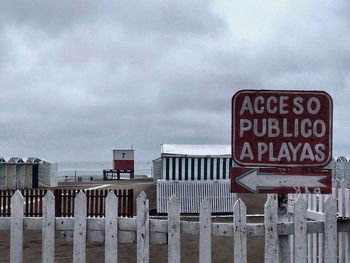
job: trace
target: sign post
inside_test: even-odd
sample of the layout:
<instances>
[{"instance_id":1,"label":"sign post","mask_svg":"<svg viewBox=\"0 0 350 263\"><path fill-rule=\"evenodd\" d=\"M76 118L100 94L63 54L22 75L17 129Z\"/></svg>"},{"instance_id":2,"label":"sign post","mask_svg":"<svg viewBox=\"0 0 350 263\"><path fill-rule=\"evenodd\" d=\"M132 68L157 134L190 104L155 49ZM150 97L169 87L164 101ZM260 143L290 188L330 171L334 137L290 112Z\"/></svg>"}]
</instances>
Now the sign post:
<instances>
[{"instance_id":1,"label":"sign post","mask_svg":"<svg viewBox=\"0 0 350 263\"><path fill-rule=\"evenodd\" d=\"M231 191L237 193L277 193L279 222L288 222L287 206L288 202L288 193L319 193L326 194L332 192L332 175L331 171L323 168L331 161L332 155L332 99L326 92L318 91L286 91L254 90L240 90L232 97L232 158L239 166L231 169ZM283 262L290 262L288 236L279 236L279 255Z\"/></svg>"},{"instance_id":2,"label":"sign post","mask_svg":"<svg viewBox=\"0 0 350 263\"><path fill-rule=\"evenodd\" d=\"M251 175L242 176L240 168L232 168L231 175L232 191L236 192L269 193L331 193L331 171L323 169L331 161L332 155L332 99L327 93L320 91L277 91L255 90L243 90L236 93L232 99L232 159L243 168L259 169L255 175L252 170Z\"/></svg>"}]
</instances>

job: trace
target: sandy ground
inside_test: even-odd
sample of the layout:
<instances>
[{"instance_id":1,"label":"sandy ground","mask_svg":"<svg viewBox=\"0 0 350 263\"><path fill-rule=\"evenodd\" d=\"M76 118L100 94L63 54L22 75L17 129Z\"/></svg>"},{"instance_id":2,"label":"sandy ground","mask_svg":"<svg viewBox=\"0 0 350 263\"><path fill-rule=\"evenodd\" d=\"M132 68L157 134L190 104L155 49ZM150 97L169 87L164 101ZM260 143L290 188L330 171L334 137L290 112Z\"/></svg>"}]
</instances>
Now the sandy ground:
<instances>
[{"instance_id":1,"label":"sandy ground","mask_svg":"<svg viewBox=\"0 0 350 263\"><path fill-rule=\"evenodd\" d=\"M25 231L24 236L24 262L31 262L29 263L41 262L41 231ZM219 263L232 262L233 256L233 239L226 237L216 237L212 236L212 262ZM150 200L150 208L155 210L155 194L156 188L152 181L146 180L136 180L132 181L122 180L109 186L114 189L119 189L134 188L135 199L141 191L145 191ZM199 262L198 235L181 234L181 262ZM72 254L73 248L72 243L61 237L60 233L56 231L55 250L55 262L72 262ZM254 263L263 262L263 247L264 243L262 237L256 237L252 238L248 238L248 262ZM266 197L257 195L242 195L241 197L247 205L249 214L263 213L263 207ZM87 263L104 262L104 244L93 242L87 243ZM118 249L118 262L136 262L136 245L132 244L119 244ZM9 247L10 242L9 231L0 231L0 262L9 262ZM151 245L150 250L150 262L167 262L167 246L157 245ZM82 188L87 188L97 186L96 182L83 183ZM225 222L232 220L231 218L224 218ZM77 188L70 183L69 187ZM67 185L62 187L68 187Z\"/></svg>"}]
</instances>

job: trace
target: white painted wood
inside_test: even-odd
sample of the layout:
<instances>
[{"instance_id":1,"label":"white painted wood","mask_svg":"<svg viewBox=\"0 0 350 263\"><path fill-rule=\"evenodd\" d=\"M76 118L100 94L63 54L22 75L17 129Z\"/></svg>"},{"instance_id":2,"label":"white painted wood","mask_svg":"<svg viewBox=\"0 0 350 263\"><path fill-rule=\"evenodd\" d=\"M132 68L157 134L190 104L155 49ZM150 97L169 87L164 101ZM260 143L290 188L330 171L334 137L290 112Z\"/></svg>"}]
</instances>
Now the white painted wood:
<instances>
[{"instance_id":1,"label":"white painted wood","mask_svg":"<svg viewBox=\"0 0 350 263\"><path fill-rule=\"evenodd\" d=\"M280 263L282 261L285 263L290 263L290 248L289 239L288 235L279 235L278 239L279 259ZM281 223L288 223L289 221L289 217L287 209L288 205L288 195L286 194L279 194L277 195L278 201L278 222Z\"/></svg>"},{"instance_id":2,"label":"white painted wood","mask_svg":"<svg viewBox=\"0 0 350 263\"><path fill-rule=\"evenodd\" d=\"M23 224L24 202L23 197L19 190L17 190L11 199L11 220L10 243L10 263L21 263L23 260Z\"/></svg>"},{"instance_id":3,"label":"white painted wood","mask_svg":"<svg viewBox=\"0 0 350 263\"><path fill-rule=\"evenodd\" d=\"M114 262L118 261L117 253L118 249L118 199L115 194L111 190L108 194L106 198L105 221L105 263Z\"/></svg>"},{"instance_id":4,"label":"white painted wood","mask_svg":"<svg viewBox=\"0 0 350 263\"><path fill-rule=\"evenodd\" d=\"M323 263L324 255L324 235L325 234L321 233L317 235L319 235L318 246L318 257L319 263ZM323 206L324 202L324 196L326 195L319 195L319 201L318 212L323 214L324 216L324 210ZM324 222L324 217L323 220Z\"/></svg>"},{"instance_id":5,"label":"white painted wood","mask_svg":"<svg viewBox=\"0 0 350 263\"><path fill-rule=\"evenodd\" d=\"M205 229L201 219L200 222L188 221L180 222L180 205L178 200L174 197L176 206L168 204L172 208L177 207L172 217L170 212L168 220L152 219L150 221L147 214L149 228L148 233L151 243L166 244L166 234L169 233L169 257L171 251L176 251L178 246L178 253L173 253L174 261L179 263L180 259L180 228L183 233L199 235ZM333 207L324 210L325 214L326 224L321 221L310 221L305 223L307 233L312 234L319 234L325 231L328 238L324 247L325 253L325 258L324 262L332 262L327 257L331 258L329 251L333 251L334 258L337 258L337 231L342 232L347 232L344 239L340 239L342 243L343 250L338 254L339 258L339 262L348 262L349 249L349 245L350 222L342 221L337 222L336 217L336 205L334 197L333 200ZM265 220L266 225L261 223L247 224L245 230L246 235L256 236L281 235L288 235L295 234L295 244L294 249L297 256L301 257L301 253L297 252L297 244L303 243L298 241L297 225L298 223L297 216L298 212L295 212L295 224L292 222L287 222L276 224L276 219L273 220L273 209L268 206L268 201L264 208L271 213L266 213ZM81 247L85 250L86 244L86 239L91 240L95 240L101 242L108 239L107 235L111 234L109 230L105 231L108 224L108 211L105 218L86 218L86 210L81 216L84 220L85 227L82 231L82 236L84 231L86 236ZM136 236L138 231L137 224L137 218L115 218L116 228L112 229L119 229L118 238L120 243L131 243L135 244L137 240ZM55 218L55 223L51 220L57 231L64 231L69 235L70 232L74 231L74 244L73 253L76 252L76 232L79 227L81 228L79 213L75 213L75 218ZM243 228L233 227L237 223L209 223L207 231L217 236L234 236L243 232ZM43 229L43 241L44 239L45 226L49 226L45 209L43 218L23 218L23 197L22 200L22 207L21 212L22 228L15 228L23 232L23 229ZM17 246L12 246L12 232L15 231L13 225L13 218L0 218L0 229L11 229L11 247L10 256L13 247L16 247L16 256L18 256L18 251ZM311 208L321 213L322 209L320 202L323 200L311 199ZM196 188L196 195L202 198L208 194L208 188ZM316 262L320 262L319 253L320 248L318 247L318 254L312 253L311 261L318 257ZM243 219L238 223L242 224L245 217L243 212L238 212L239 216ZM76 203L75 208L80 207L86 209L86 198L84 194L85 199L85 203L79 206ZM314 247L320 244L320 237L315 242L311 241ZM182 190L175 187L174 191L183 196ZM218 196L220 196L224 188L218 188ZM268 245L273 244L273 238L265 243ZM22 251L19 255L23 255L23 234L22 237ZM205 254L201 254L204 262L206 258ZM269 200L277 201L270 195ZM45 260L43 255L43 262L50 262L50 260ZM293 262L305 262L297 259ZM270 252L270 260L274 256ZM319 202L315 207L315 200ZM297 202L295 202L295 209L297 209ZM245 238L240 238L241 243ZM148 212L148 204L145 210ZM107 208L107 211L115 210ZM85 253L82 254L85 261ZM240 217L235 216L235 220ZM206 238L199 237L201 240ZM83 261L73 261L76 262L85 262ZM211 231L208 230L211 225ZM44 241L46 246L48 242ZM208 247L208 243L204 246ZM201 251L209 251L201 249ZM79 199L78 196L75 202Z\"/></svg>"},{"instance_id":6,"label":"white painted wood","mask_svg":"<svg viewBox=\"0 0 350 263\"><path fill-rule=\"evenodd\" d=\"M74 203L74 226L73 249L73 263L86 263L86 219L87 215L86 196L81 190L75 198Z\"/></svg>"},{"instance_id":7,"label":"white painted wood","mask_svg":"<svg viewBox=\"0 0 350 263\"><path fill-rule=\"evenodd\" d=\"M346 233L346 255L345 259L346 257L346 262L350 262L350 231Z\"/></svg>"},{"instance_id":8,"label":"white painted wood","mask_svg":"<svg viewBox=\"0 0 350 263\"><path fill-rule=\"evenodd\" d=\"M264 219L265 227L265 263L274 263L279 261L278 244L277 221L277 201L274 197L270 195L268 198L267 202L265 204L265 215Z\"/></svg>"},{"instance_id":9,"label":"white painted wood","mask_svg":"<svg viewBox=\"0 0 350 263\"><path fill-rule=\"evenodd\" d=\"M211 261L211 234L212 236L211 229L211 206L208 200L204 199L201 204L199 223L200 221L199 247L199 262L204 263L210 263Z\"/></svg>"},{"instance_id":10,"label":"white painted wood","mask_svg":"<svg viewBox=\"0 0 350 263\"><path fill-rule=\"evenodd\" d=\"M48 191L44 197L43 200L43 206L42 229L42 262L45 263L53 263L54 261L54 252L55 244L54 246L55 236L55 197L51 191Z\"/></svg>"},{"instance_id":11,"label":"white painted wood","mask_svg":"<svg viewBox=\"0 0 350 263\"><path fill-rule=\"evenodd\" d=\"M242 200L238 199L234 206L233 228L234 230L234 262L239 262L246 263L247 261L247 243L246 222L246 206Z\"/></svg>"},{"instance_id":12,"label":"white painted wood","mask_svg":"<svg viewBox=\"0 0 350 263\"><path fill-rule=\"evenodd\" d=\"M340 188L338 194L339 194L338 203L338 211L340 218L341 216L344 221L348 218L348 209L349 197L347 193L348 189L347 188L347 183L346 179L343 179L340 183ZM338 233L338 238L339 243L338 246L339 250L338 253L339 263L348 263L347 258L349 257L348 254L349 247L348 240L348 233Z\"/></svg>"},{"instance_id":13,"label":"white painted wood","mask_svg":"<svg viewBox=\"0 0 350 263\"><path fill-rule=\"evenodd\" d=\"M253 191L256 192L259 187L278 187L276 188L283 187L298 187L296 186L305 187L327 187L319 181L327 177L325 176L287 176L280 174L276 174L272 175L258 174L258 170L254 169L248 173L244 176L240 177L239 183L244 185Z\"/></svg>"},{"instance_id":14,"label":"white painted wood","mask_svg":"<svg viewBox=\"0 0 350 263\"><path fill-rule=\"evenodd\" d=\"M212 235L226 237L233 236L232 223L212 223ZM118 230L121 232L131 232L136 233L136 217L134 218L118 218ZM74 218L56 218L55 226L57 231L73 231L74 227ZM87 231L104 231L105 227L105 218L87 218ZM150 232L167 233L168 225L167 220L157 219L150 219ZM246 231L248 236L265 236L265 228L263 223L251 223L247 225ZM181 225L181 229L182 233L199 235L199 223L191 221L187 222L182 220ZM24 230L41 230L42 222L42 218L34 218L24 217ZM323 233L324 229L324 225L323 221L307 221L308 233L312 234L315 233ZM294 234L294 225L293 221L288 223L279 223L277 226L277 231L279 235L283 234L290 235ZM10 230L11 218L0 218L0 230ZM339 232L349 232L350 228L350 222L337 223L339 226L337 230Z\"/></svg>"},{"instance_id":15,"label":"white painted wood","mask_svg":"<svg viewBox=\"0 0 350 263\"><path fill-rule=\"evenodd\" d=\"M172 196L169 201L168 204L168 262L175 263L180 263L180 257L181 259L180 250L180 213L181 209L180 207L179 200L174 196Z\"/></svg>"},{"instance_id":16,"label":"white painted wood","mask_svg":"<svg viewBox=\"0 0 350 263\"><path fill-rule=\"evenodd\" d=\"M136 226L137 224L137 262L140 263L149 262L149 236L150 238L149 231L149 200L147 200L147 198L146 194L142 191L138 197L136 201L137 211Z\"/></svg>"},{"instance_id":17,"label":"white painted wood","mask_svg":"<svg viewBox=\"0 0 350 263\"><path fill-rule=\"evenodd\" d=\"M299 263L306 263L307 261L307 249L306 245L307 237L307 227L306 208L307 210L306 202L302 197L298 197L298 198L295 203L294 214L294 221L295 225L294 230L294 262Z\"/></svg>"},{"instance_id":18,"label":"white painted wood","mask_svg":"<svg viewBox=\"0 0 350 263\"><path fill-rule=\"evenodd\" d=\"M178 181L179 179L179 158L175 158L175 180Z\"/></svg>"},{"instance_id":19,"label":"white painted wood","mask_svg":"<svg viewBox=\"0 0 350 263\"><path fill-rule=\"evenodd\" d=\"M312 237L312 251L313 263L317 263L317 249L318 243L317 234L313 234ZM317 195L313 194L311 196L311 200L312 210L317 211Z\"/></svg>"},{"instance_id":20,"label":"white painted wood","mask_svg":"<svg viewBox=\"0 0 350 263\"><path fill-rule=\"evenodd\" d=\"M233 212L233 206L235 202L235 194L231 193L231 184L230 180L212 181L181 181L175 182L173 181L157 180L157 212L162 213L167 213L167 203L171 196L175 194L180 201L181 207L181 213L199 213L201 201L206 197L211 204L212 212L215 213Z\"/></svg>"},{"instance_id":21,"label":"white painted wood","mask_svg":"<svg viewBox=\"0 0 350 263\"><path fill-rule=\"evenodd\" d=\"M324 261L328 263L336 263L337 261L337 213L336 200L331 196L329 196L326 201L325 204L325 215L326 213L325 220L325 228L324 230L325 234L324 239L325 237L325 259Z\"/></svg>"}]
</instances>

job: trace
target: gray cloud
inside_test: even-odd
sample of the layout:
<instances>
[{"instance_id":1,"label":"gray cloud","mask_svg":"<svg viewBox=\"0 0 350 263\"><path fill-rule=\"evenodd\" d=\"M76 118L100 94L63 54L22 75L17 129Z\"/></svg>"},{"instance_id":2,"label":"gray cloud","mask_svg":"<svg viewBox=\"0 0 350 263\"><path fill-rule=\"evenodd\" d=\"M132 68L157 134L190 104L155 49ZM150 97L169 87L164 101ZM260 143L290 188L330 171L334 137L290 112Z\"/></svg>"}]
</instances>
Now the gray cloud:
<instances>
[{"instance_id":1,"label":"gray cloud","mask_svg":"<svg viewBox=\"0 0 350 263\"><path fill-rule=\"evenodd\" d=\"M149 160L158 156L160 143L230 143L230 105L232 96L238 89L324 89L334 96L335 154L347 154L350 150L345 140L349 130L347 114L350 92L348 18L344 9L349 5L331 7L320 5L316 17L308 16L316 5L316 1L301 7L304 12L280 19L271 36L262 41L245 42L239 39L229 31L228 22L213 11L209 1L148 1L144 3L133 1L113 3L102 1L61 1L57 2L39 1L12 1L4 4L0 11L0 87L0 146L4 155L34 155L59 161L74 158L78 160L109 160L112 148L135 146L140 160Z\"/></svg>"}]
</instances>

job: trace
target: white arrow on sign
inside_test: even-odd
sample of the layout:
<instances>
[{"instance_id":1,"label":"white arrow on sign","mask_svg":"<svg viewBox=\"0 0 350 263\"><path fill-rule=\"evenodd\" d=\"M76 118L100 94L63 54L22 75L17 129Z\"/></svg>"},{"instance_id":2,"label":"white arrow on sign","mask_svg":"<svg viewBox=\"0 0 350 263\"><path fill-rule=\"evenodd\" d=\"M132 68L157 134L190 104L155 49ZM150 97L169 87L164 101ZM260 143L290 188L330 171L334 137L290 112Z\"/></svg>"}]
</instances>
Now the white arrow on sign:
<instances>
[{"instance_id":1,"label":"white arrow on sign","mask_svg":"<svg viewBox=\"0 0 350 263\"><path fill-rule=\"evenodd\" d=\"M246 173L237 177L236 182L245 188L247 188L256 193L258 188L268 188L291 187L328 187L318 181L322 180L328 176L316 176L294 175L284 175L268 174L264 173L260 174L256 169L249 171Z\"/></svg>"}]
</instances>

